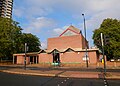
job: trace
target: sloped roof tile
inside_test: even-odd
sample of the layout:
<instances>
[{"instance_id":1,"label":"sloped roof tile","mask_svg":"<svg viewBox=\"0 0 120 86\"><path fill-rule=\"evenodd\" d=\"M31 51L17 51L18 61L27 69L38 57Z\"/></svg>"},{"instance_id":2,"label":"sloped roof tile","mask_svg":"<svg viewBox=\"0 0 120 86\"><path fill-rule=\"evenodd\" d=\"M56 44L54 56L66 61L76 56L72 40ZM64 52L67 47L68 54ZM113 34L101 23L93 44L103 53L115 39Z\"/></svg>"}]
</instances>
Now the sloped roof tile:
<instances>
[{"instance_id":1,"label":"sloped roof tile","mask_svg":"<svg viewBox=\"0 0 120 86\"><path fill-rule=\"evenodd\" d=\"M71 25L61 34L59 35L61 36L68 36L72 34L69 32L70 34L67 33L67 35L65 33L68 31L70 31L74 33L75 36L75 34L78 35L81 33L80 29L77 28Z\"/></svg>"}]
</instances>

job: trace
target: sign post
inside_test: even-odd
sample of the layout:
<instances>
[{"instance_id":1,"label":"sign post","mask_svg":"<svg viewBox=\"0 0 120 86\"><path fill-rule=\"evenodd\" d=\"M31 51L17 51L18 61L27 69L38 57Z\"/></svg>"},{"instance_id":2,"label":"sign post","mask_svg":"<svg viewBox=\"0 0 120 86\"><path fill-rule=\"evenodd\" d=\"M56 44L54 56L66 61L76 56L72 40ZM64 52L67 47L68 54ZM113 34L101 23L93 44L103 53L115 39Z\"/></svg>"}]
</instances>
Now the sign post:
<instances>
[{"instance_id":1,"label":"sign post","mask_svg":"<svg viewBox=\"0 0 120 86\"><path fill-rule=\"evenodd\" d=\"M106 64L104 52L104 46L103 37L103 33L101 33L101 37L102 49L103 57L104 69L104 74L106 74Z\"/></svg>"}]
</instances>

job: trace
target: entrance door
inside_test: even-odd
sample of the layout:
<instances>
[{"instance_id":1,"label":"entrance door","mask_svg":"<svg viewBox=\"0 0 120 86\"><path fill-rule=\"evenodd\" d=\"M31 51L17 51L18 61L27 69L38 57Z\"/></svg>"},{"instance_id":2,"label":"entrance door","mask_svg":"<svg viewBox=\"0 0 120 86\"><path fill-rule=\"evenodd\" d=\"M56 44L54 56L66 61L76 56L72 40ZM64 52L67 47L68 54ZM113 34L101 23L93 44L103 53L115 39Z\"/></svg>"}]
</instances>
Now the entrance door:
<instances>
[{"instance_id":1,"label":"entrance door","mask_svg":"<svg viewBox=\"0 0 120 86\"><path fill-rule=\"evenodd\" d=\"M30 64L33 64L33 56L30 56Z\"/></svg>"},{"instance_id":2,"label":"entrance door","mask_svg":"<svg viewBox=\"0 0 120 86\"><path fill-rule=\"evenodd\" d=\"M17 56L14 56L14 64L17 64Z\"/></svg>"},{"instance_id":3,"label":"entrance door","mask_svg":"<svg viewBox=\"0 0 120 86\"><path fill-rule=\"evenodd\" d=\"M34 56L33 60L34 58L34 63L37 64L38 62L38 58L39 57L35 56Z\"/></svg>"},{"instance_id":4,"label":"entrance door","mask_svg":"<svg viewBox=\"0 0 120 86\"><path fill-rule=\"evenodd\" d=\"M58 53L53 53L53 63L60 63L60 54Z\"/></svg>"},{"instance_id":5,"label":"entrance door","mask_svg":"<svg viewBox=\"0 0 120 86\"><path fill-rule=\"evenodd\" d=\"M30 56L30 64L37 64L38 62L38 57L36 56Z\"/></svg>"}]
</instances>

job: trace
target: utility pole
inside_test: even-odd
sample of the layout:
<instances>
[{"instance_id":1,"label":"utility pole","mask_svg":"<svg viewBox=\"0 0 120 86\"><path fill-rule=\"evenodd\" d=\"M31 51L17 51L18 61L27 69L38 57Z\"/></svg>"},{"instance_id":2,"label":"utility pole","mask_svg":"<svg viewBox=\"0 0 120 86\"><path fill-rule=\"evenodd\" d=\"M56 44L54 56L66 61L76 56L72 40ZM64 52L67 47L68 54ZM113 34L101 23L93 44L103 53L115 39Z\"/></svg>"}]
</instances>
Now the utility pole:
<instances>
[{"instance_id":1,"label":"utility pole","mask_svg":"<svg viewBox=\"0 0 120 86\"><path fill-rule=\"evenodd\" d=\"M87 69L88 67L88 60L87 49L87 45L86 40L87 42L86 37L86 29L85 18L84 14L82 14L84 21L84 29L85 41L84 39L85 43L85 53L86 63Z\"/></svg>"},{"instance_id":2,"label":"utility pole","mask_svg":"<svg viewBox=\"0 0 120 86\"><path fill-rule=\"evenodd\" d=\"M103 33L101 33L101 37L102 49L103 56L104 64L104 74L106 74L106 64L104 52L104 41L103 37L104 39Z\"/></svg>"},{"instance_id":3,"label":"utility pole","mask_svg":"<svg viewBox=\"0 0 120 86\"><path fill-rule=\"evenodd\" d=\"M26 57L27 47L27 43L25 43L25 53L24 64L24 70L26 70Z\"/></svg>"}]
</instances>

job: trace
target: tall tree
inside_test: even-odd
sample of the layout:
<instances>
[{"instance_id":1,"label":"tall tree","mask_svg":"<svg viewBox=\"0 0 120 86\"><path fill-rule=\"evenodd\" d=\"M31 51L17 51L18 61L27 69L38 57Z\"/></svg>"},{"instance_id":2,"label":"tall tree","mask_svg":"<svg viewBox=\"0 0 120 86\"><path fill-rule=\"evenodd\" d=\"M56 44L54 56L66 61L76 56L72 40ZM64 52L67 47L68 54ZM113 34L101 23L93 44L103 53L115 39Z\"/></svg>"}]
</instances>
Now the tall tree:
<instances>
[{"instance_id":1,"label":"tall tree","mask_svg":"<svg viewBox=\"0 0 120 86\"><path fill-rule=\"evenodd\" d=\"M29 52L38 52L40 49L41 44L39 40L39 38L34 35L30 33L29 34L23 33L22 36L22 44L25 45L23 44L27 43L28 51Z\"/></svg>"},{"instance_id":2,"label":"tall tree","mask_svg":"<svg viewBox=\"0 0 120 86\"><path fill-rule=\"evenodd\" d=\"M102 50L100 40L100 33L102 33L107 36L109 37L109 44L108 44L104 46L105 50L105 53L108 59L114 58L115 59L116 59L120 58L120 20L107 18L107 19L104 20L98 29L94 30L93 38L95 46L96 45L99 49L100 47L101 52Z\"/></svg>"},{"instance_id":3,"label":"tall tree","mask_svg":"<svg viewBox=\"0 0 120 86\"><path fill-rule=\"evenodd\" d=\"M24 49L25 45L23 44L28 43L30 45L29 48L29 52L35 52L40 50L41 49L37 46L40 46L40 42L39 40L35 35L22 33L22 28L19 26L18 25L19 23L12 20L11 19L3 18L0 17L0 58L6 58L10 59L12 57L13 53L23 53L24 51Z\"/></svg>"},{"instance_id":4,"label":"tall tree","mask_svg":"<svg viewBox=\"0 0 120 86\"><path fill-rule=\"evenodd\" d=\"M15 40L14 40L16 36L21 34L21 29L18 25L17 27L18 23L10 19L6 18L1 18L0 16L0 57L9 57L10 55L10 58L15 51L14 46Z\"/></svg>"}]
</instances>

